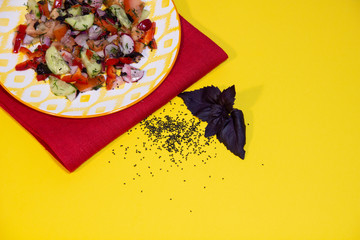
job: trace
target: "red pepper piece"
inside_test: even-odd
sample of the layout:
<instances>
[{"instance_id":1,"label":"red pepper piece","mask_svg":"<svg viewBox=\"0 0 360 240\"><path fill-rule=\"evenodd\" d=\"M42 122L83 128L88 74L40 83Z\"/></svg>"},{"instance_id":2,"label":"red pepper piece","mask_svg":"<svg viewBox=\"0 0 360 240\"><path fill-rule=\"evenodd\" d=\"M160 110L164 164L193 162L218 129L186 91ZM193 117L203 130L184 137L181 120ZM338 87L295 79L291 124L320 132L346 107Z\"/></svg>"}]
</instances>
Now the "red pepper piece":
<instances>
[{"instance_id":1,"label":"red pepper piece","mask_svg":"<svg viewBox=\"0 0 360 240\"><path fill-rule=\"evenodd\" d=\"M49 74L40 74L42 75L37 75L36 77L38 81L42 81L49 77Z\"/></svg>"},{"instance_id":2,"label":"red pepper piece","mask_svg":"<svg viewBox=\"0 0 360 240\"><path fill-rule=\"evenodd\" d=\"M129 57L122 57L118 58L121 63L125 64L129 64L134 63L133 59Z\"/></svg>"},{"instance_id":3,"label":"red pepper piece","mask_svg":"<svg viewBox=\"0 0 360 240\"><path fill-rule=\"evenodd\" d=\"M109 90L113 89L114 87L114 85L116 81L116 71L115 67L111 65L112 66L108 66L107 70L106 74L107 72L106 85L106 89Z\"/></svg>"},{"instance_id":4,"label":"red pepper piece","mask_svg":"<svg viewBox=\"0 0 360 240\"><path fill-rule=\"evenodd\" d=\"M13 53L18 53L19 50L22 43L24 39L25 38L27 25L19 25L17 35L16 33L14 44Z\"/></svg>"},{"instance_id":5,"label":"red pepper piece","mask_svg":"<svg viewBox=\"0 0 360 240\"><path fill-rule=\"evenodd\" d=\"M16 71L24 71L29 69L33 69L35 70L37 66L37 64L32 60L27 60L23 62L16 65L15 68Z\"/></svg>"},{"instance_id":6,"label":"red pepper piece","mask_svg":"<svg viewBox=\"0 0 360 240\"><path fill-rule=\"evenodd\" d=\"M39 49L38 47L37 51L32 52L28 49L24 47L20 47L19 51L24 54L30 59L28 60L32 60L32 59L40 57L44 55L44 52L40 50Z\"/></svg>"},{"instance_id":7,"label":"red pepper piece","mask_svg":"<svg viewBox=\"0 0 360 240\"><path fill-rule=\"evenodd\" d=\"M48 4L47 0L43 0L43 1L38 2L39 9L42 14L48 18L50 17L50 13L49 11Z\"/></svg>"},{"instance_id":8,"label":"red pepper piece","mask_svg":"<svg viewBox=\"0 0 360 240\"><path fill-rule=\"evenodd\" d=\"M120 60L119 59L109 58L111 59L107 59L105 62L105 65L108 66L113 66L117 64L117 62L118 64Z\"/></svg>"},{"instance_id":9,"label":"red pepper piece","mask_svg":"<svg viewBox=\"0 0 360 240\"><path fill-rule=\"evenodd\" d=\"M80 70L81 69L82 70L83 69L83 65L80 58L76 57L74 58L72 62L73 66L78 66Z\"/></svg>"}]
</instances>

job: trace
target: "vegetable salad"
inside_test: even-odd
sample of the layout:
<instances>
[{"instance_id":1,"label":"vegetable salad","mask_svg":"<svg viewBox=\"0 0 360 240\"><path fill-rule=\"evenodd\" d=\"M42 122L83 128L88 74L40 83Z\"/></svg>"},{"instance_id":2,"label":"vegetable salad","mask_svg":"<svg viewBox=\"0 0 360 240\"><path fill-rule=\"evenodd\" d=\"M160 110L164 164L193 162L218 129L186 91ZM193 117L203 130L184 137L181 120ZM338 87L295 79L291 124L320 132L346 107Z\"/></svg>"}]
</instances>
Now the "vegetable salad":
<instances>
[{"instance_id":1,"label":"vegetable salad","mask_svg":"<svg viewBox=\"0 0 360 240\"><path fill-rule=\"evenodd\" d=\"M145 48L158 49L154 37L157 24L148 18L150 12L144 9L145 4L140 0L28 0L27 8L29 12L25 15L26 24L19 25L14 41L13 53L22 53L27 56L27 60L16 65L15 70L20 71L31 69L35 70L38 81L49 80L51 91L57 96L64 96L71 100L75 99L79 92L84 92L98 89L105 86L107 90L115 89L123 84L137 82L145 75L144 71L133 67L131 63L137 63L143 58L142 54ZM29 49L29 45L36 45L34 52Z\"/></svg>"}]
</instances>

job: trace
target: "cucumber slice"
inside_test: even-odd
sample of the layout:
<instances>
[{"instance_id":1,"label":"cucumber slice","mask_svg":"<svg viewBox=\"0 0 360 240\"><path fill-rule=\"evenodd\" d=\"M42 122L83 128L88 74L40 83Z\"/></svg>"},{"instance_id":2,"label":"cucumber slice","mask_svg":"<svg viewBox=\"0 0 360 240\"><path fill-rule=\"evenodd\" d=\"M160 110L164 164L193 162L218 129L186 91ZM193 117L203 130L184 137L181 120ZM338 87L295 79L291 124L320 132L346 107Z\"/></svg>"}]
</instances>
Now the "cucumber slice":
<instances>
[{"instance_id":1,"label":"cucumber slice","mask_svg":"<svg viewBox=\"0 0 360 240\"><path fill-rule=\"evenodd\" d=\"M71 26L76 30L80 31L84 31L88 29L93 25L94 21L94 14L92 13L86 15L67 18L65 20L66 24L67 23Z\"/></svg>"},{"instance_id":2,"label":"cucumber slice","mask_svg":"<svg viewBox=\"0 0 360 240\"><path fill-rule=\"evenodd\" d=\"M39 7L36 0L28 0L28 4L27 5L30 13L32 12L38 20L39 18L40 20L41 14L39 8Z\"/></svg>"},{"instance_id":3,"label":"cucumber slice","mask_svg":"<svg viewBox=\"0 0 360 240\"><path fill-rule=\"evenodd\" d=\"M92 58L90 59L89 60L86 54L86 51L90 51L92 50L84 49L81 52L81 59L87 70L88 75L92 78L96 76L100 73L102 68L101 64L97 63L96 59L100 57L95 53L94 53Z\"/></svg>"},{"instance_id":4,"label":"cucumber slice","mask_svg":"<svg viewBox=\"0 0 360 240\"><path fill-rule=\"evenodd\" d=\"M82 15L82 12L81 7L72 7L67 10L68 14L72 15L74 17Z\"/></svg>"},{"instance_id":5,"label":"cucumber slice","mask_svg":"<svg viewBox=\"0 0 360 240\"><path fill-rule=\"evenodd\" d=\"M65 61L61 56L57 49L53 46L51 46L46 52L45 57L46 63L51 72L52 72L57 75L59 75L66 74L70 72L70 68Z\"/></svg>"},{"instance_id":6,"label":"cucumber slice","mask_svg":"<svg viewBox=\"0 0 360 240\"><path fill-rule=\"evenodd\" d=\"M143 9L141 16L138 22L140 23L142 21L148 18L150 14L150 11Z\"/></svg>"},{"instance_id":7,"label":"cucumber slice","mask_svg":"<svg viewBox=\"0 0 360 240\"><path fill-rule=\"evenodd\" d=\"M132 23L131 22L128 18L124 9L118 5L113 5L109 8L113 15L115 15L120 23L127 28L131 28Z\"/></svg>"},{"instance_id":8,"label":"cucumber slice","mask_svg":"<svg viewBox=\"0 0 360 240\"><path fill-rule=\"evenodd\" d=\"M77 89L71 84L65 82L55 77L50 75L49 78L49 82L51 91L54 95L59 96L68 96L72 94L76 93Z\"/></svg>"}]
</instances>

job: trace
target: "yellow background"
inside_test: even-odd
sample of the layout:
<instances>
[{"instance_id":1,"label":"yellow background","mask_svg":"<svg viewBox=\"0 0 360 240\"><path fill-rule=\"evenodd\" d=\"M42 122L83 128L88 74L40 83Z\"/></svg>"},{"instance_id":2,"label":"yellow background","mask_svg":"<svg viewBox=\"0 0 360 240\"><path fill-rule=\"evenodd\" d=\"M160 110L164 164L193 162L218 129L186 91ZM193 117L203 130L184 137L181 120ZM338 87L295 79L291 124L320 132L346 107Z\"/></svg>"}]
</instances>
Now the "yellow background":
<instances>
[{"instance_id":1,"label":"yellow background","mask_svg":"<svg viewBox=\"0 0 360 240\"><path fill-rule=\"evenodd\" d=\"M174 0L179 12L192 23L216 42L229 54L229 59L190 89L195 89L212 84L224 88L236 84L237 96L235 106L243 110L247 124L247 155L244 161L232 155L220 144L212 144L216 149L208 150L217 157L200 166L192 167L199 159L191 157L182 169L165 166L170 172L158 171L152 178L145 164L139 162L136 155L130 155L125 161L121 156L120 145L133 146L146 140L139 130L123 135L100 152L72 174L67 173L36 140L4 111L0 110L0 240L22 239L26 240L151 239L345 239L360 239L360 93L360 2L356 0L271 0L237 0L207 1ZM144 156L153 169L163 166L160 160L149 151ZM172 101L178 105L176 111L186 111L178 98ZM144 177L131 180L135 173L140 173ZM164 108L170 115L172 107L169 103ZM139 163L138 170L132 166Z\"/></svg>"}]
</instances>

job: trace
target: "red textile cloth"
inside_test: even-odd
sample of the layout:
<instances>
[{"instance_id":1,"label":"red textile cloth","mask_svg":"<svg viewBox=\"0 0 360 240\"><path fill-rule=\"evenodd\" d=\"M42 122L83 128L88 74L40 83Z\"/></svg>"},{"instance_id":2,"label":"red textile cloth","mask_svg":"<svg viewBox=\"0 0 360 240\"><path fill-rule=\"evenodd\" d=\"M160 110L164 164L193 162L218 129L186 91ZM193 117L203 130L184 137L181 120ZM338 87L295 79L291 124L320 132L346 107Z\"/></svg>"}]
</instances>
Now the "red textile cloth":
<instances>
[{"instance_id":1,"label":"red textile cloth","mask_svg":"<svg viewBox=\"0 0 360 240\"><path fill-rule=\"evenodd\" d=\"M101 117L85 119L73 119L56 117L39 112L24 105L11 96L0 86L0 106L6 111L33 135L65 168L71 172L75 170L83 163L108 144L161 107L204 76L221 63L227 59L227 54L211 40L203 34L181 17L182 36L180 49L177 60L171 72L162 84L151 94L142 101L122 111L116 113Z\"/></svg>"}]
</instances>

